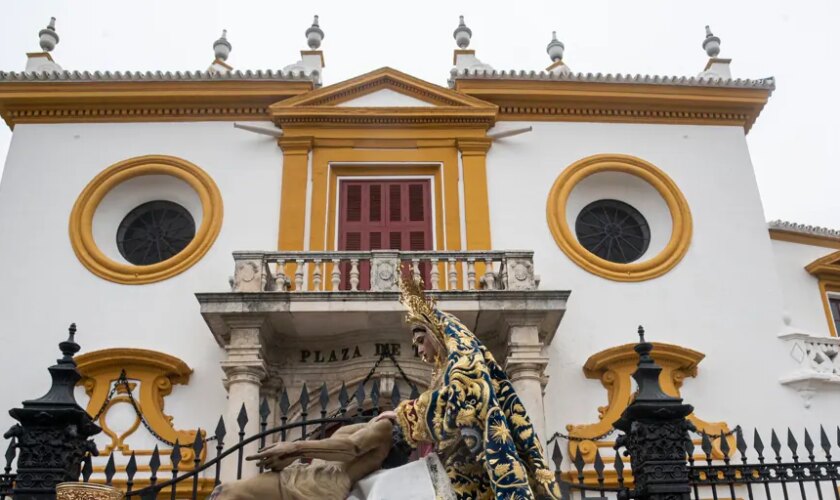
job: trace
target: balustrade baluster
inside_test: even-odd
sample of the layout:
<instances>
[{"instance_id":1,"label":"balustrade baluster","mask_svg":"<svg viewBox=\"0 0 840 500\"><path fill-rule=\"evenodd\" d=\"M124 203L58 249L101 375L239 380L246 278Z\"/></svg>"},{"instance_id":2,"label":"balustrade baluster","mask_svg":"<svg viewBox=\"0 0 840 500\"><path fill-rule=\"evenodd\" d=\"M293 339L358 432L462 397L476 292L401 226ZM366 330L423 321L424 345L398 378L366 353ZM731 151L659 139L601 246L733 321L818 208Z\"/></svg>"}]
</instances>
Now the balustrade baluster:
<instances>
[{"instance_id":1,"label":"balustrade baluster","mask_svg":"<svg viewBox=\"0 0 840 500\"><path fill-rule=\"evenodd\" d=\"M287 282L285 271L285 259L278 259L276 266L277 271L275 277L275 290L283 292L287 291L286 281Z\"/></svg>"},{"instance_id":2,"label":"balustrade baluster","mask_svg":"<svg viewBox=\"0 0 840 500\"><path fill-rule=\"evenodd\" d=\"M295 291L299 292L304 291L303 285L304 283L304 271L305 263L304 259L297 258L295 262L296 262L295 278Z\"/></svg>"},{"instance_id":3,"label":"balustrade baluster","mask_svg":"<svg viewBox=\"0 0 840 500\"><path fill-rule=\"evenodd\" d=\"M447 259L448 279L448 290L456 290L458 285L458 276L455 258L451 257Z\"/></svg>"},{"instance_id":4,"label":"balustrade baluster","mask_svg":"<svg viewBox=\"0 0 840 500\"><path fill-rule=\"evenodd\" d=\"M359 269L359 258L351 258L350 261L351 261L350 278L351 291L358 291L359 279L360 274Z\"/></svg>"},{"instance_id":5,"label":"balustrade baluster","mask_svg":"<svg viewBox=\"0 0 840 500\"><path fill-rule=\"evenodd\" d=\"M470 291L474 291L476 288L476 279L475 258L467 258L467 269L468 285L467 289Z\"/></svg>"},{"instance_id":6,"label":"balustrade baluster","mask_svg":"<svg viewBox=\"0 0 840 500\"><path fill-rule=\"evenodd\" d=\"M430 272L431 290L440 290L439 275L439 259L434 257L433 256L430 260L431 269Z\"/></svg>"},{"instance_id":7,"label":"balustrade baluster","mask_svg":"<svg viewBox=\"0 0 840 500\"><path fill-rule=\"evenodd\" d=\"M313 291L322 291L322 259L314 259L313 262L314 269L313 272Z\"/></svg>"},{"instance_id":8,"label":"balustrade baluster","mask_svg":"<svg viewBox=\"0 0 840 500\"><path fill-rule=\"evenodd\" d=\"M335 258L331 260L333 265L331 277L332 291L336 291L340 290L341 276L340 263L340 259Z\"/></svg>"},{"instance_id":9,"label":"balustrade baluster","mask_svg":"<svg viewBox=\"0 0 840 500\"><path fill-rule=\"evenodd\" d=\"M495 289L496 287L495 283L494 264L492 257L485 257L485 270L484 277L485 285L486 289L491 290Z\"/></svg>"},{"instance_id":10,"label":"balustrade baluster","mask_svg":"<svg viewBox=\"0 0 840 500\"><path fill-rule=\"evenodd\" d=\"M422 276L420 271L419 262L419 258L412 258L411 263L412 277L416 282L422 279Z\"/></svg>"}]
</instances>

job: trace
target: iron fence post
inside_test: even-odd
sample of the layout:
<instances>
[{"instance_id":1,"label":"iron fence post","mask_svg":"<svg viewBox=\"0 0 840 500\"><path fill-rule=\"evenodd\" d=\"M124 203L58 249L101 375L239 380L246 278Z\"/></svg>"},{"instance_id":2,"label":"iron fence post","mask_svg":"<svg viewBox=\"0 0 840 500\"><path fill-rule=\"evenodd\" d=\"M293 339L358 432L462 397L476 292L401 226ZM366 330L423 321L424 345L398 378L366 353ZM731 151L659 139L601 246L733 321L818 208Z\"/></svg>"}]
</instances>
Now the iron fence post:
<instances>
[{"instance_id":1,"label":"iron fence post","mask_svg":"<svg viewBox=\"0 0 840 500\"><path fill-rule=\"evenodd\" d=\"M21 408L10 409L9 414L18 421L4 436L17 438L19 452L17 475L13 492L15 500L40 500L55 499L55 486L61 482L79 480L81 464L87 452L96 455L96 448L90 437L102 431L77 403L74 396L74 388L81 376L78 371L73 356L81 349L74 339L76 328L74 324L70 326L68 340L58 344L63 356L49 370L53 382L47 394L38 399L24 401Z\"/></svg>"},{"instance_id":2,"label":"iron fence post","mask_svg":"<svg viewBox=\"0 0 840 500\"><path fill-rule=\"evenodd\" d=\"M650 355L653 345L644 339L644 330L640 325L639 330L640 342L634 347L640 358L633 377L637 382L638 390L633 401L625 410L614 426L625 433L616 440L616 448L625 447L630 458L635 485L629 496L641 500L689 500L691 491L688 466L686 459L686 442L690 442L689 432L695 430L694 425L685 418L694 410L691 405L682 403L682 399L665 394L660 386L659 379L662 368L656 364Z\"/></svg>"}]
</instances>

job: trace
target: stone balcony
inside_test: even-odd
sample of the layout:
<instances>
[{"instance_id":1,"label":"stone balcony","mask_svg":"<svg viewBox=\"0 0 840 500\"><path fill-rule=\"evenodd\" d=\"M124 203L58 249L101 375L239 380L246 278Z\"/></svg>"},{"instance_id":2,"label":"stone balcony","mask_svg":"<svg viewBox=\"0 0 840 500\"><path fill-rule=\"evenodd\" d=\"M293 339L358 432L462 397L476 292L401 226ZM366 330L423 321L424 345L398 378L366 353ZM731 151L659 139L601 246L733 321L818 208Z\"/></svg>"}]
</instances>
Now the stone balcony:
<instances>
[{"instance_id":1,"label":"stone balcony","mask_svg":"<svg viewBox=\"0 0 840 500\"><path fill-rule=\"evenodd\" d=\"M780 383L791 387L798 391L802 397L806 408L811 407L811 400L817 391L829 389L840 390L840 337L819 336L801 332L792 331L781 334L779 338L785 342L791 357L797 364L797 368L787 373L780 378Z\"/></svg>"},{"instance_id":2,"label":"stone balcony","mask_svg":"<svg viewBox=\"0 0 840 500\"><path fill-rule=\"evenodd\" d=\"M403 320L406 311L399 301L399 275L421 277L441 309L454 314L483 341L503 364L529 410L537 414L537 427L542 428L542 393L546 379L544 371L549 359L544 349L551 343L565 311L569 291L540 289L531 251L410 252L406 251L335 252L234 252L234 272L229 293L197 293L201 313L218 345L225 349L228 357L222 364L229 393L228 415L234 420L241 405L255 406L261 395L271 399L281 387L294 393L305 388L314 392L325 382L330 393L339 391L342 383L357 384L363 380L377 380L386 388L402 384L407 395L413 387L423 390L429 383L430 369L417 355L411 344L411 334ZM394 356L383 361L382 354L386 351Z\"/></svg>"}]
</instances>

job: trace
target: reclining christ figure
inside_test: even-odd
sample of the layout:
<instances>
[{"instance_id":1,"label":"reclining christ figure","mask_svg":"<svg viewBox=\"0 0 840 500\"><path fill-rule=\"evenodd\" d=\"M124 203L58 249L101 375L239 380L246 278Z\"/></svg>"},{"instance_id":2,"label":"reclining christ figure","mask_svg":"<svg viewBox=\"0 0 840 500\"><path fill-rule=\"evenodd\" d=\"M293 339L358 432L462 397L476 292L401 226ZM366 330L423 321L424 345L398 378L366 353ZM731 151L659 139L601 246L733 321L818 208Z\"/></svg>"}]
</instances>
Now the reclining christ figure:
<instances>
[{"instance_id":1,"label":"reclining christ figure","mask_svg":"<svg viewBox=\"0 0 840 500\"><path fill-rule=\"evenodd\" d=\"M380 469L406 464L410 450L400 438L398 433L390 420L386 418L367 423L344 426L327 439L318 440L284 441L267 447L247 459L258 461L258 465L270 470L255 477L218 485L208 500L346 500L356 482ZM312 464L291 464L299 459L317 459Z\"/></svg>"}]
</instances>

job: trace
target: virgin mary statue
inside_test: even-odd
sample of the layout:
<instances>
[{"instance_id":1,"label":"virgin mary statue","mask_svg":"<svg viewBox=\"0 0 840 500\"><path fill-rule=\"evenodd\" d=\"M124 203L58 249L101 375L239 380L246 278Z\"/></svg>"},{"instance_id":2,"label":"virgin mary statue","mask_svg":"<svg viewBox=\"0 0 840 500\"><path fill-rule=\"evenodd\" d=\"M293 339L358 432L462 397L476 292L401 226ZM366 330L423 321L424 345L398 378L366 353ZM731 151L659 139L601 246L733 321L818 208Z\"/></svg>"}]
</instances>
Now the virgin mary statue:
<instances>
[{"instance_id":1,"label":"virgin mary statue","mask_svg":"<svg viewBox=\"0 0 840 500\"><path fill-rule=\"evenodd\" d=\"M426 361L434 364L433 379L429 389L416 399L402 402L396 409L393 416L409 444L416 447L431 444L440 457L458 500L561 498L554 472L548 468L542 447L524 407L505 372L475 335L454 316L440 310L425 295L421 282L410 279L400 283L401 301L408 309L406 320L412 327L415 346Z\"/></svg>"}]
</instances>

